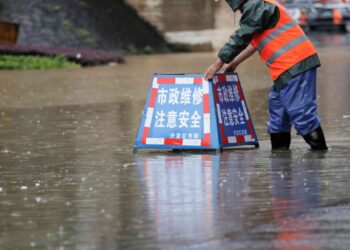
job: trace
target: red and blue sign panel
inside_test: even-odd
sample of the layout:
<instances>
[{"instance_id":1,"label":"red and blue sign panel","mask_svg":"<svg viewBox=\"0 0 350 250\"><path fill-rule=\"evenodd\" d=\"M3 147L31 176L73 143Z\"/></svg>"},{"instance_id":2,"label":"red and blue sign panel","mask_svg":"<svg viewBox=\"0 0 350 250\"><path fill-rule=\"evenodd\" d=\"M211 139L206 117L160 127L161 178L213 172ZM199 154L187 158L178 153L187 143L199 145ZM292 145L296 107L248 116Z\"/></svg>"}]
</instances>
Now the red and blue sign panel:
<instances>
[{"instance_id":1,"label":"red and blue sign panel","mask_svg":"<svg viewBox=\"0 0 350 250\"><path fill-rule=\"evenodd\" d=\"M215 118L215 113L211 112L214 108L214 103L212 97L212 90L208 81L204 80L202 75L161 75L155 74L153 78L152 84L137 137L135 147L158 148L203 148L214 149L219 148L217 134L211 132L216 127Z\"/></svg>"},{"instance_id":2,"label":"red and blue sign panel","mask_svg":"<svg viewBox=\"0 0 350 250\"><path fill-rule=\"evenodd\" d=\"M219 75L214 78L213 82L204 80L203 75L166 75L156 74L154 76L135 143L135 148L167 148L190 149L218 149L227 146L249 144L253 141L257 143L256 137L245 103L242 91L239 84L238 77L235 75L227 76L223 82L225 75ZM240 93L243 99L239 98ZM236 79L238 81L230 81ZM238 90L235 88L239 86Z\"/></svg>"},{"instance_id":3,"label":"red and blue sign panel","mask_svg":"<svg viewBox=\"0 0 350 250\"><path fill-rule=\"evenodd\" d=\"M217 74L213 77L212 81L218 124L220 144L223 147L242 145L258 145L258 141L257 138L244 96L242 88L237 74L233 73L227 73L225 74Z\"/></svg>"}]
</instances>

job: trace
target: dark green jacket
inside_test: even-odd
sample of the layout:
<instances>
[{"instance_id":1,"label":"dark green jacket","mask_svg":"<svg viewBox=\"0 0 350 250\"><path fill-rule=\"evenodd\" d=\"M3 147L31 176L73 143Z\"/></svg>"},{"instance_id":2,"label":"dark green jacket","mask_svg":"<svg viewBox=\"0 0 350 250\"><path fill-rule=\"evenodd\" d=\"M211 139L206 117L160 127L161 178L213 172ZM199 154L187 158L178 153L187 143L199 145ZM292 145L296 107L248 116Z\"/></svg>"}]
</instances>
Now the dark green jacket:
<instances>
[{"instance_id":1,"label":"dark green jacket","mask_svg":"<svg viewBox=\"0 0 350 250\"><path fill-rule=\"evenodd\" d=\"M255 33L259 33L267 29L273 28L277 23L279 19L279 9L274 5L261 0L246 0L240 8L242 13L240 21L240 28L236 30L229 40L220 51L218 56L223 62L228 63L234 59L237 55L249 45ZM279 78L275 80L274 84L277 90L281 89L283 85L297 75L313 68L321 66L317 53L307 58L290 68L279 76ZM228 1L229 5L230 1Z\"/></svg>"}]
</instances>

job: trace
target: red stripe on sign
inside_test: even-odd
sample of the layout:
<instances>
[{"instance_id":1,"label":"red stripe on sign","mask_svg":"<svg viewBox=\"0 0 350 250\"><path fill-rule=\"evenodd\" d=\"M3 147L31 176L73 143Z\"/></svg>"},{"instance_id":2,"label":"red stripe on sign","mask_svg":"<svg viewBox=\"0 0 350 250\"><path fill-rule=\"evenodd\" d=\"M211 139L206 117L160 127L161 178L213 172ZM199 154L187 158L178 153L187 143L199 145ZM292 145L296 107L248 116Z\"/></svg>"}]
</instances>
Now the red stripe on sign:
<instances>
[{"instance_id":1,"label":"red stripe on sign","mask_svg":"<svg viewBox=\"0 0 350 250\"><path fill-rule=\"evenodd\" d=\"M203 82L203 78L195 77L193 83L196 84L202 84Z\"/></svg>"},{"instance_id":2,"label":"red stripe on sign","mask_svg":"<svg viewBox=\"0 0 350 250\"><path fill-rule=\"evenodd\" d=\"M211 145L210 140L210 135L211 134L207 133L203 136L205 137L201 140L201 146L209 146Z\"/></svg>"},{"instance_id":3,"label":"red stripe on sign","mask_svg":"<svg viewBox=\"0 0 350 250\"><path fill-rule=\"evenodd\" d=\"M157 93L158 89L156 88L152 88L150 100L149 107L154 108L156 100Z\"/></svg>"},{"instance_id":4,"label":"red stripe on sign","mask_svg":"<svg viewBox=\"0 0 350 250\"><path fill-rule=\"evenodd\" d=\"M182 145L183 143L183 139L177 139L169 138L165 138L164 143L166 145Z\"/></svg>"},{"instance_id":5,"label":"red stripe on sign","mask_svg":"<svg viewBox=\"0 0 350 250\"><path fill-rule=\"evenodd\" d=\"M236 85L238 89L240 97L240 100L243 101L244 99L243 92L240 84L237 82Z\"/></svg>"},{"instance_id":6,"label":"red stripe on sign","mask_svg":"<svg viewBox=\"0 0 350 250\"><path fill-rule=\"evenodd\" d=\"M252 125L250 120L247 120L247 124L249 129L249 133L250 133L252 139L256 138L255 137L253 131Z\"/></svg>"},{"instance_id":7,"label":"red stripe on sign","mask_svg":"<svg viewBox=\"0 0 350 250\"><path fill-rule=\"evenodd\" d=\"M157 83L160 84L175 84L176 80L176 78L172 77L173 78L160 77L158 78L157 79Z\"/></svg>"},{"instance_id":8,"label":"red stripe on sign","mask_svg":"<svg viewBox=\"0 0 350 250\"><path fill-rule=\"evenodd\" d=\"M221 83L225 83L226 81L226 76L224 75L219 75L218 78L218 82Z\"/></svg>"},{"instance_id":9,"label":"red stripe on sign","mask_svg":"<svg viewBox=\"0 0 350 250\"><path fill-rule=\"evenodd\" d=\"M205 114L210 113L210 103L209 94L204 94L203 97L203 113Z\"/></svg>"},{"instance_id":10,"label":"red stripe on sign","mask_svg":"<svg viewBox=\"0 0 350 250\"><path fill-rule=\"evenodd\" d=\"M244 136L238 136L236 137L237 143L241 143L246 141L245 140Z\"/></svg>"},{"instance_id":11,"label":"red stripe on sign","mask_svg":"<svg viewBox=\"0 0 350 250\"><path fill-rule=\"evenodd\" d=\"M142 141L141 139L142 143L142 144L146 144L146 140L148 136L150 129L151 128L145 127L144 128L142 136Z\"/></svg>"},{"instance_id":12,"label":"red stripe on sign","mask_svg":"<svg viewBox=\"0 0 350 250\"><path fill-rule=\"evenodd\" d=\"M214 91L215 103L219 103L219 98L217 89L218 89L217 85L212 86L214 87Z\"/></svg>"},{"instance_id":13,"label":"red stripe on sign","mask_svg":"<svg viewBox=\"0 0 350 250\"><path fill-rule=\"evenodd\" d=\"M228 139L225 135L224 131L224 127L223 124L219 124L220 132L222 140L223 145L224 144L227 144L228 143Z\"/></svg>"}]
</instances>

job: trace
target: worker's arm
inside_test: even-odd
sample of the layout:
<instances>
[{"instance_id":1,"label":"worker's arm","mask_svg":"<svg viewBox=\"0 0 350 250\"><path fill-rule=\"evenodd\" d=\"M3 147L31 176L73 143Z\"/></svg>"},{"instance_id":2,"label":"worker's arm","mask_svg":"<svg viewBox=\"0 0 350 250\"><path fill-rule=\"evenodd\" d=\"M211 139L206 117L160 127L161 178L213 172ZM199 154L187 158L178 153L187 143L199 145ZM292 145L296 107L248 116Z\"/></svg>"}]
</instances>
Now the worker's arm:
<instances>
[{"instance_id":1,"label":"worker's arm","mask_svg":"<svg viewBox=\"0 0 350 250\"><path fill-rule=\"evenodd\" d=\"M248 45L244 50L233 59L230 63L226 64L221 68L220 73L233 72L235 71L236 67L244 61L255 53L257 49L253 46L252 45Z\"/></svg>"},{"instance_id":2,"label":"worker's arm","mask_svg":"<svg viewBox=\"0 0 350 250\"><path fill-rule=\"evenodd\" d=\"M240 26L231 36L219 52L218 57L225 63L229 63L243 50L250 44L252 39L254 35L263 31L270 28L274 27L278 21L279 17L279 13L278 9L275 5L259 0L247 0L242 7L242 15L240 19L239 26Z\"/></svg>"},{"instance_id":3,"label":"worker's arm","mask_svg":"<svg viewBox=\"0 0 350 250\"><path fill-rule=\"evenodd\" d=\"M242 11L242 15L240 21L240 28L232 35L227 43L223 47L220 51L218 57L214 63L208 67L204 74L205 79L211 79L215 73L220 71L220 70L224 65L224 63L229 63L248 46L252 39L254 34L257 33L262 32L264 29L272 27L276 24L280 14L276 14L277 7L271 4L266 3L260 0L248 0L243 6Z\"/></svg>"},{"instance_id":4,"label":"worker's arm","mask_svg":"<svg viewBox=\"0 0 350 250\"><path fill-rule=\"evenodd\" d=\"M205 79L210 79L217 72L223 73L228 72L233 72L240 63L241 63L252 55L253 55L256 50L256 48L249 44L247 47L230 62L228 64L224 64L220 58L219 58L208 68L204 74Z\"/></svg>"}]
</instances>

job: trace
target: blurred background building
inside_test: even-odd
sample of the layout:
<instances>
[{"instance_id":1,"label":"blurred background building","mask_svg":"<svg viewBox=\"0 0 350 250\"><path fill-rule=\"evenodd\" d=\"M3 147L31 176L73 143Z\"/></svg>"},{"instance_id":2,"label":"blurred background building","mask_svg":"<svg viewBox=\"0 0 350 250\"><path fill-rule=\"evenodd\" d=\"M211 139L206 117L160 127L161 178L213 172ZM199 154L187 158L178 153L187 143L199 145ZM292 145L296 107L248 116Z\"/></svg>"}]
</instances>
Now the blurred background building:
<instances>
[{"instance_id":1,"label":"blurred background building","mask_svg":"<svg viewBox=\"0 0 350 250\"><path fill-rule=\"evenodd\" d=\"M217 2L204 0L89 0L64 0L60 1L52 0L33 0L29 2L25 0L1 0L0 11L0 21L13 23L19 26L17 44L64 47L79 47L110 50L118 50L122 49L131 52L142 49L146 47L151 48L155 51L168 51L169 44L175 44L174 48L178 49L207 51L211 50L224 42L223 37L226 39L233 32L234 24L233 14L224 1Z\"/></svg>"},{"instance_id":2,"label":"blurred background building","mask_svg":"<svg viewBox=\"0 0 350 250\"><path fill-rule=\"evenodd\" d=\"M17 43L21 45L38 45L60 47L72 47L109 50L123 50L131 53L146 52L164 52L174 50L205 51L218 50L238 26L239 18L239 13L234 14L224 1L189 0L63 0L59 1L53 0L0 0L0 22L8 22L16 24L19 28ZM288 0L283 3L294 18L308 31L321 27L328 26L339 27L343 30L350 31L350 5L342 0L331 0L319 2L315 0Z\"/></svg>"}]
</instances>

